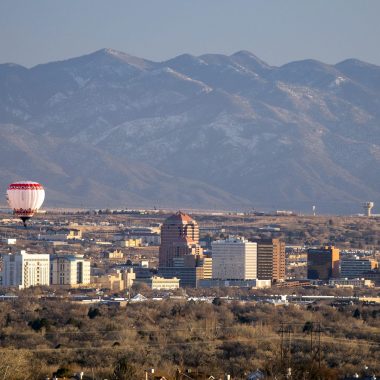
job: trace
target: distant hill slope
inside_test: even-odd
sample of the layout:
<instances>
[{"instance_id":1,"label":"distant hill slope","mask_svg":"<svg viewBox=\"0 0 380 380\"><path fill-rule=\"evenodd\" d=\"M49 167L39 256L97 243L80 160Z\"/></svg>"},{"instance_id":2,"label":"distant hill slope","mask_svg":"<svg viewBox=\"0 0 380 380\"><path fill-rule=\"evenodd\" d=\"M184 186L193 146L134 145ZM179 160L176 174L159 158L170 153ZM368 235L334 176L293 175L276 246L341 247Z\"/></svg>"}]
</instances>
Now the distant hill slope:
<instances>
[{"instance_id":1,"label":"distant hill slope","mask_svg":"<svg viewBox=\"0 0 380 380\"><path fill-rule=\"evenodd\" d=\"M293 62L280 67L270 66L249 52L243 51L231 55L209 54L201 56L181 55L165 62L152 62L110 49L105 49L82 57L40 65L29 69L13 64L0 64L0 185L3 189L9 181L21 178L33 178L47 185L51 204L74 206L158 205L201 208L290 208L309 211L314 203L321 212L360 212L360 202L370 200L380 203L380 67L356 60L346 60L334 66L311 60Z\"/></svg>"}]
</instances>

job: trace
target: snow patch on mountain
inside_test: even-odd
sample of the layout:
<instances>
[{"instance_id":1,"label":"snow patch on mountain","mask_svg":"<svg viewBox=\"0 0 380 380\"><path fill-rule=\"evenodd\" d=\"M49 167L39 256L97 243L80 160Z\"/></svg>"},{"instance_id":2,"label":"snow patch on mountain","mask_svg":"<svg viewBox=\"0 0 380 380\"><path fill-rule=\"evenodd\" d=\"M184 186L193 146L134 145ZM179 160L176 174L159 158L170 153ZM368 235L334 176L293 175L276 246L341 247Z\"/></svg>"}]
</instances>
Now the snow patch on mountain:
<instances>
[{"instance_id":1,"label":"snow patch on mountain","mask_svg":"<svg viewBox=\"0 0 380 380\"><path fill-rule=\"evenodd\" d=\"M339 76L335 78L329 85L330 88L338 87L342 85L343 84L348 81L348 79L341 76Z\"/></svg>"},{"instance_id":2,"label":"snow patch on mountain","mask_svg":"<svg viewBox=\"0 0 380 380\"><path fill-rule=\"evenodd\" d=\"M65 94L61 92L59 92L55 94L45 103L50 107L52 107L66 100L68 96Z\"/></svg>"}]
</instances>

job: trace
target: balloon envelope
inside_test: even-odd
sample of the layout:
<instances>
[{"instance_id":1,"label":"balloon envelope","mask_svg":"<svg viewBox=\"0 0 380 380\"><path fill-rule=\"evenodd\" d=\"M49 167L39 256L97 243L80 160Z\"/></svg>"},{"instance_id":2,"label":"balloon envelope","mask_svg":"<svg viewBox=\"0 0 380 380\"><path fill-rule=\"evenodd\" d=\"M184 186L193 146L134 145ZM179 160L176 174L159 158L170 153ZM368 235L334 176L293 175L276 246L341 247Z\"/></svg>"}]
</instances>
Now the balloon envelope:
<instances>
[{"instance_id":1,"label":"balloon envelope","mask_svg":"<svg viewBox=\"0 0 380 380\"><path fill-rule=\"evenodd\" d=\"M13 183L8 186L7 193L8 202L10 206L13 210L15 215L26 219L32 217L38 210L42 205L45 197L45 193L44 189L42 185L36 182L28 181L22 181Z\"/></svg>"}]
</instances>

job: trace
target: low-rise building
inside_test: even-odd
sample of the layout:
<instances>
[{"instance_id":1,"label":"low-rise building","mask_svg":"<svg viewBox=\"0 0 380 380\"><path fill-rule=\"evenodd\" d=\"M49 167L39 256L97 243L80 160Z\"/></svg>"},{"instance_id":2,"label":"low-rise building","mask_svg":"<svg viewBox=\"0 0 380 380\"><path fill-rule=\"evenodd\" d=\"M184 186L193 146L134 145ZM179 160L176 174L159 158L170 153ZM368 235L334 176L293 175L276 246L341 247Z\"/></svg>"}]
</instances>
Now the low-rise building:
<instances>
[{"instance_id":1,"label":"low-rise building","mask_svg":"<svg viewBox=\"0 0 380 380\"><path fill-rule=\"evenodd\" d=\"M180 279L180 287L191 287L196 288L199 286L199 282L203 277L203 267L199 266L190 267L182 266L176 267L160 267L158 272L159 276L170 279L175 277Z\"/></svg>"},{"instance_id":2,"label":"low-rise building","mask_svg":"<svg viewBox=\"0 0 380 380\"><path fill-rule=\"evenodd\" d=\"M272 280L261 280L257 279L241 280L230 280L210 279L203 279L199 281L199 287L204 288L208 288L219 287L217 288L226 287L244 287L253 288L257 289L270 288L272 284Z\"/></svg>"},{"instance_id":3,"label":"low-rise building","mask_svg":"<svg viewBox=\"0 0 380 380\"><path fill-rule=\"evenodd\" d=\"M15 245L17 243L17 239L15 238L5 238L1 239L1 242L8 245Z\"/></svg>"},{"instance_id":4,"label":"low-rise building","mask_svg":"<svg viewBox=\"0 0 380 380\"><path fill-rule=\"evenodd\" d=\"M363 274L363 277L370 280L374 282L375 286L376 286L380 287L380 269L378 268L367 272Z\"/></svg>"},{"instance_id":5,"label":"low-rise building","mask_svg":"<svg viewBox=\"0 0 380 380\"><path fill-rule=\"evenodd\" d=\"M78 229L70 229L67 235L66 234L66 239L69 240L81 240L82 238L82 231Z\"/></svg>"},{"instance_id":6,"label":"low-rise building","mask_svg":"<svg viewBox=\"0 0 380 380\"><path fill-rule=\"evenodd\" d=\"M99 276L94 276L91 280L92 284L101 288L109 289L116 292L121 291L128 289L132 286L135 279L136 279L136 275L131 267L125 270L116 270L111 273Z\"/></svg>"},{"instance_id":7,"label":"low-rise building","mask_svg":"<svg viewBox=\"0 0 380 380\"><path fill-rule=\"evenodd\" d=\"M127 238L129 239L124 239L119 241L120 246L125 248L126 247L140 247L142 244L142 239L140 238Z\"/></svg>"},{"instance_id":8,"label":"low-rise building","mask_svg":"<svg viewBox=\"0 0 380 380\"><path fill-rule=\"evenodd\" d=\"M139 262L139 266L142 268L149 268L149 260L142 260Z\"/></svg>"},{"instance_id":9,"label":"low-rise building","mask_svg":"<svg viewBox=\"0 0 380 380\"><path fill-rule=\"evenodd\" d=\"M109 259L112 260L116 260L123 259L124 257L124 253L120 250L116 250L118 249L111 251L107 251L104 253L104 257Z\"/></svg>"},{"instance_id":10,"label":"low-rise building","mask_svg":"<svg viewBox=\"0 0 380 380\"><path fill-rule=\"evenodd\" d=\"M44 233L38 235L38 239L41 240L56 241L77 240L81 240L82 238L82 234L81 230L77 229L72 229L63 228L58 230L50 229L49 229Z\"/></svg>"},{"instance_id":11,"label":"low-rise building","mask_svg":"<svg viewBox=\"0 0 380 380\"><path fill-rule=\"evenodd\" d=\"M141 245L152 245L156 246L160 245L161 241L160 228L158 227L143 227L139 228L131 228L127 230L127 231L123 233L119 233L114 235L114 240L119 242L131 240L141 240Z\"/></svg>"},{"instance_id":12,"label":"low-rise building","mask_svg":"<svg viewBox=\"0 0 380 380\"><path fill-rule=\"evenodd\" d=\"M369 287L373 287L374 285L373 281L362 278L351 279L345 278L341 278L339 279L333 279L329 280L329 286L333 286L338 288L342 287L357 288Z\"/></svg>"},{"instance_id":13,"label":"low-rise building","mask_svg":"<svg viewBox=\"0 0 380 380\"><path fill-rule=\"evenodd\" d=\"M165 290L178 289L180 285L180 280L177 278L165 278L157 276L154 276L149 279L145 281L151 289L154 290Z\"/></svg>"},{"instance_id":14,"label":"low-rise building","mask_svg":"<svg viewBox=\"0 0 380 380\"><path fill-rule=\"evenodd\" d=\"M343 258L340 262L340 276L343 278L356 278L363 277L363 274L367 272L377 268L378 264L377 261L369 259L349 258Z\"/></svg>"}]
</instances>

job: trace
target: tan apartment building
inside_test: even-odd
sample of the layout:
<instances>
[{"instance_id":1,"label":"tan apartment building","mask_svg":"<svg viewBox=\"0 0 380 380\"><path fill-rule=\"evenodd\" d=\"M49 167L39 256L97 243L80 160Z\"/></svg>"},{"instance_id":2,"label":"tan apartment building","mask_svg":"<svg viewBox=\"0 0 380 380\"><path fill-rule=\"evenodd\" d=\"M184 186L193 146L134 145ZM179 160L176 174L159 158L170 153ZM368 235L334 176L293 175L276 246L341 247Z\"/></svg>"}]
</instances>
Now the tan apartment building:
<instances>
[{"instance_id":1,"label":"tan apartment building","mask_svg":"<svg viewBox=\"0 0 380 380\"><path fill-rule=\"evenodd\" d=\"M285 272L286 268L285 246L285 242L279 239L275 238L276 239L263 240L257 241L257 279L269 279L275 282L285 280L286 274Z\"/></svg>"}]
</instances>

